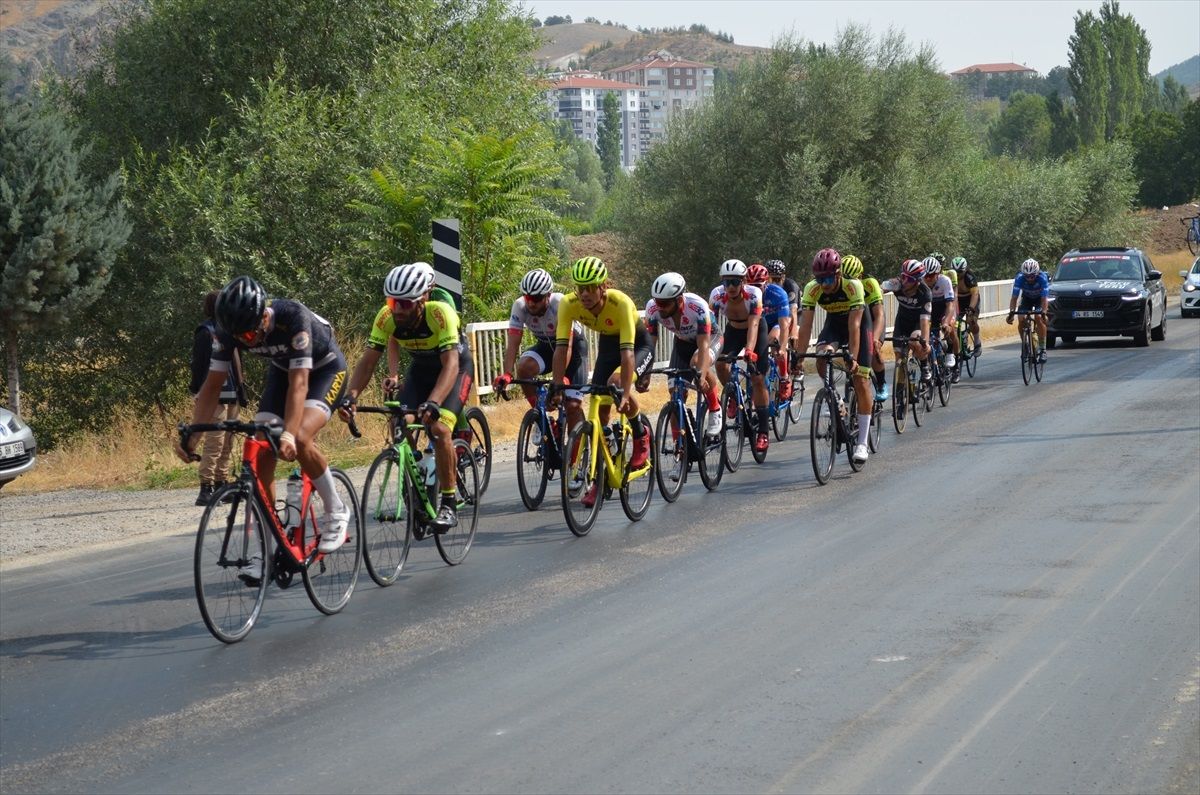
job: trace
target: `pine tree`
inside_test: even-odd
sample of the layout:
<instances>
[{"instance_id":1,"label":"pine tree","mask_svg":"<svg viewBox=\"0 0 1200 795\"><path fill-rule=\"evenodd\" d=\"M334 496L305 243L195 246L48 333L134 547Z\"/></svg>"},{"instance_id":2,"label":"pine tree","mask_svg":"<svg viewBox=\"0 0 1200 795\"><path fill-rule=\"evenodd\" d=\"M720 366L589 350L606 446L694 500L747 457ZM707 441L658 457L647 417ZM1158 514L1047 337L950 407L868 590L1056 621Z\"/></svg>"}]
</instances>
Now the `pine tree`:
<instances>
[{"instance_id":1,"label":"pine tree","mask_svg":"<svg viewBox=\"0 0 1200 795\"><path fill-rule=\"evenodd\" d=\"M606 93L603 102L603 115L599 121L597 130L598 142L597 148L603 170L606 189L611 189L617 173L621 168L621 121L620 104L616 94L610 91Z\"/></svg>"},{"instance_id":2,"label":"pine tree","mask_svg":"<svg viewBox=\"0 0 1200 795\"><path fill-rule=\"evenodd\" d=\"M14 410L20 414L20 336L48 332L82 321L82 312L102 295L111 276L113 261L131 232L119 197L120 177L115 172L100 184L89 184L80 165L87 151L76 146L77 132L52 111L33 107L29 102L8 100L0 90L0 263L0 340L7 352L8 396Z\"/></svg>"}]
</instances>

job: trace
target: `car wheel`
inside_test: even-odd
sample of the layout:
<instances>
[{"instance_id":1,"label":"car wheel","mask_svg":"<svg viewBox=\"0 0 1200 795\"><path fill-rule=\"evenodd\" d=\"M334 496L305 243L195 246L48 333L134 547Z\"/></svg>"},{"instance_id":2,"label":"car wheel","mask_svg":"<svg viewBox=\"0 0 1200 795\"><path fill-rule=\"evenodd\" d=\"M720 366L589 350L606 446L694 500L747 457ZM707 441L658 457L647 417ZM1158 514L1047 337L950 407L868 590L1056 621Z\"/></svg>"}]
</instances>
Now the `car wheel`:
<instances>
[{"instance_id":1,"label":"car wheel","mask_svg":"<svg viewBox=\"0 0 1200 795\"><path fill-rule=\"evenodd\" d=\"M1064 344L1074 344L1076 341L1076 337L1073 335L1065 335L1061 338Z\"/></svg>"},{"instance_id":2,"label":"car wheel","mask_svg":"<svg viewBox=\"0 0 1200 795\"><path fill-rule=\"evenodd\" d=\"M1159 326L1153 329L1151 333L1151 336L1154 341L1164 341L1166 338L1166 318L1167 314L1164 308Z\"/></svg>"},{"instance_id":3,"label":"car wheel","mask_svg":"<svg viewBox=\"0 0 1200 795\"><path fill-rule=\"evenodd\" d=\"M1046 337L1046 345L1047 349L1054 349L1057 344L1057 337L1053 334L1048 333Z\"/></svg>"},{"instance_id":4,"label":"car wheel","mask_svg":"<svg viewBox=\"0 0 1200 795\"><path fill-rule=\"evenodd\" d=\"M1142 328L1133 335L1134 343L1136 347L1149 347L1151 330L1150 325L1150 314L1147 310Z\"/></svg>"}]
</instances>

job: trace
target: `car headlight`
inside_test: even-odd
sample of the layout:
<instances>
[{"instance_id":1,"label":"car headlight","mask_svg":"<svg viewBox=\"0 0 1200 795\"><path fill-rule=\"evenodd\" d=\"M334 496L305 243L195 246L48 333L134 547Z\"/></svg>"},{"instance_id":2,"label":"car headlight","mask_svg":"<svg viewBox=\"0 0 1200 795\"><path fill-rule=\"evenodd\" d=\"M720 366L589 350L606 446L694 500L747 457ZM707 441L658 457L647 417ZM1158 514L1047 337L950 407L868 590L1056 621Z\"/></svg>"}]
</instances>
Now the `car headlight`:
<instances>
[{"instance_id":1,"label":"car headlight","mask_svg":"<svg viewBox=\"0 0 1200 795\"><path fill-rule=\"evenodd\" d=\"M1196 285L1189 282L1190 283L1185 283L1182 289L1186 292L1193 292L1199 289Z\"/></svg>"},{"instance_id":2,"label":"car headlight","mask_svg":"<svg viewBox=\"0 0 1200 795\"><path fill-rule=\"evenodd\" d=\"M1123 301L1141 301L1146 297L1144 293L1140 292L1134 292L1136 293L1121 296Z\"/></svg>"},{"instance_id":3,"label":"car headlight","mask_svg":"<svg viewBox=\"0 0 1200 795\"><path fill-rule=\"evenodd\" d=\"M1047 299L1048 303L1052 303L1056 301L1057 297L1058 297L1056 293L1050 292Z\"/></svg>"}]
</instances>

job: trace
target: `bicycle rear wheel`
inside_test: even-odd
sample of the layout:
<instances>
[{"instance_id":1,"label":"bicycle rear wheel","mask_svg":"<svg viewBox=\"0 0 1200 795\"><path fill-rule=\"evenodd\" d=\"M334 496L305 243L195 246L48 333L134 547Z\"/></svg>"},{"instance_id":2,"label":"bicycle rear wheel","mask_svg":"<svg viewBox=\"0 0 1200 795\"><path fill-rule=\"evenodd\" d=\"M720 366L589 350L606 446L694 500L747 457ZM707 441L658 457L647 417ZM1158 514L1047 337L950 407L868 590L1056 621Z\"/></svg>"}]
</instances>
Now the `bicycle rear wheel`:
<instances>
[{"instance_id":1,"label":"bicycle rear wheel","mask_svg":"<svg viewBox=\"0 0 1200 795\"><path fill-rule=\"evenodd\" d=\"M737 394L732 381L723 388L721 404L724 415L724 436L722 450L723 462L728 472L736 472L740 465L744 452L743 448L745 440L745 423L743 409L738 405Z\"/></svg>"},{"instance_id":2,"label":"bicycle rear wheel","mask_svg":"<svg viewBox=\"0 0 1200 795\"><path fill-rule=\"evenodd\" d=\"M341 469L331 468L337 496L351 512L345 541L338 549L328 553L319 553L302 572L305 589L315 607L323 613L331 615L341 611L351 598L361 566L364 535L361 509L355 489L348 476Z\"/></svg>"},{"instance_id":3,"label":"bicycle rear wheel","mask_svg":"<svg viewBox=\"0 0 1200 795\"><path fill-rule=\"evenodd\" d=\"M465 409L464 418L471 431L471 437L469 441L469 448L479 465L479 496L485 493L490 483L490 478L493 452L492 439L486 415L478 405Z\"/></svg>"},{"instance_id":4,"label":"bicycle rear wheel","mask_svg":"<svg viewBox=\"0 0 1200 795\"><path fill-rule=\"evenodd\" d=\"M805 388L804 383L804 375L802 371L797 372L799 364L792 371L791 379L792 387L792 396L788 408L788 416L791 423L795 424L799 424L802 418L802 412Z\"/></svg>"},{"instance_id":5,"label":"bicycle rear wheel","mask_svg":"<svg viewBox=\"0 0 1200 795\"><path fill-rule=\"evenodd\" d=\"M948 405L951 387L951 381L952 375L950 369L942 362L938 362L939 374L937 387L939 402L944 407Z\"/></svg>"},{"instance_id":6,"label":"bicycle rear wheel","mask_svg":"<svg viewBox=\"0 0 1200 795\"><path fill-rule=\"evenodd\" d=\"M1042 379L1044 365L1037 353L1033 353L1033 370L1036 381L1040 383Z\"/></svg>"},{"instance_id":7,"label":"bicycle rear wheel","mask_svg":"<svg viewBox=\"0 0 1200 795\"><path fill-rule=\"evenodd\" d=\"M837 431L838 413L835 400L826 388L822 388L817 393L812 404L810 431L810 447L814 473L818 482L823 485L829 481L837 451Z\"/></svg>"},{"instance_id":8,"label":"bicycle rear wheel","mask_svg":"<svg viewBox=\"0 0 1200 795\"><path fill-rule=\"evenodd\" d=\"M635 473L629 467L628 463L632 453L627 451L624 481L619 491L620 501L627 517L632 521L639 521L646 514L655 486L656 457L652 454L647 460L647 466ZM648 417L643 413L639 415L646 432L651 434L650 443L652 452L655 448L656 442ZM686 445L683 445L683 453L681 458L683 474L686 474L687 464ZM632 447L633 441L631 436L626 440L627 450Z\"/></svg>"},{"instance_id":9,"label":"bicycle rear wheel","mask_svg":"<svg viewBox=\"0 0 1200 795\"><path fill-rule=\"evenodd\" d=\"M525 413L518 432L517 443L517 484L522 502L528 510L536 510L544 499L549 477L549 468L545 459L546 441L536 438L542 435L541 416L538 410L531 408Z\"/></svg>"},{"instance_id":10,"label":"bicycle rear wheel","mask_svg":"<svg viewBox=\"0 0 1200 795\"><path fill-rule=\"evenodd\" d=\"M865 466L865 462L856 462L853 454L859 438L859 422L858 417L857 394L851 388L847 406L847 414L845 420L845 428L846 432L845 445L847 458L853 472L858 472Z\"/></svg>"},{"instance_id":11,"label":"bicycle rear wheel","mask_svg":"<svg viewBox=\"0 0 1200 795\"><path fill-rule=\"evenodd\" d=\"M473 454L474 446L459 438L454 442L453 451L456 470L456 508L458 524L444 532L434 534L435 544L442 559L449 565L458 565L466 558L475 538L479 508L483 491L482 476L482 466Z\"/></svg>"},{"instance_id":12,"label":"bicycle rear wheel","mask_svg":"<svg viewBox=\"0 0 1200 795\"><path fill-rule=\"evenodd\" d=\"M881 403L873 400L871 426L868 435L868 443L869 449L872 454L876 453L880 450L881 444L882 413L883 409Z\"/></svg>"},{"instance_id":13,"label":"bicycle rear wheel","mask_svg":"<svg viewBox=\"0 0 1200 795\"><path fill-rule=\"evenodd\" d=\"M973 378L977 368L977 358L974 354L973 347L969 347L970 343L969 335L964 334L963 343L959 346L963 352L964 362L965 368L969 377Z\"/></svg>"},{"instance_id":14,"label":"bicycle rear wheel","mask_svg":"<svg viewBox=\"0 0 1200 795\"><path fill-rule=\"evenodd\" d=\"M680 494L688 473L689 465L687 449L686 429L679 428L678 415L678 405L674 399L667 402L662 408L658 418L653 448L655 461L654 465L655 475L661 495L669 503L676 501Z\"/></svg>"},{"instance_id":15,"label":"bicycle rear wheel","mask_svg":"<svg viewBox=\"0 0 1200 795\"><path fill-rule=\"evenodd\" d=\"M368 471L362 494L363 530L363 556L369 576L379 587L387 587L394 583L404 566L411 546L412 537L407 519L412 506L408 490L403 488L405 481L395 449L389 447L378 455Z\"/></svg>"},{"instance_id":16,"label":"bicycle rear wheel","mask_svg":"<svg viewBox=\"0 0 1200 795\"><path fill-rule=\"evenodd\" d=\"M201 517L194 552L194 584L197 601L205 625L218 640L229 644L239 641L251 631L262 609L268 583L270 562L266 537L267 522L258 503L243 484L236 483L217 490Z\"/></svg>"},{"instance_id":17,"label":"bicycle rear wheel","mask_svg":"<svg viewBox=\"0 0 1200 795\"><path fill-rule=\"evenodd\" d=\"M569 528L574 535L582 537L588 534L594 523L604 500L605 465L600 451L594 449L592 423L585 421L575 426L569 435L564 453L567 460L560 478L563 511ZM595 472L590 478L588 472L595 458ZM590 505L583 504L590 496L592 501Z\"/></svg>"},{"instance_id":18,"label":"bicycle rear wheel","mask_svg":"<svg viewBox=\"0 0 1200 795\"><path fill-rule=\"evenodd\" d=\"M1200 253L1200 239L1195 226L1189 226L1185 234L1185 238L1189 251L1194 256Z\"/></svg>"},{"instance_id":19,"label":"bicycle rear wheel","mask_svg":"<svg viewBox=\"0 0 1200 795\"><path fill-rule=\"evenodd\" d=\"M723 446L724 434L723 430L715 434L708 434L703 432L708 416L707 401L702 395L697 402L697 415L696 432L701 435L700 446L701 458L698 463L698 467L702 481L707 490L711 491L717 488L724 474L723 455Z\"/></svg>"}]
</instances>

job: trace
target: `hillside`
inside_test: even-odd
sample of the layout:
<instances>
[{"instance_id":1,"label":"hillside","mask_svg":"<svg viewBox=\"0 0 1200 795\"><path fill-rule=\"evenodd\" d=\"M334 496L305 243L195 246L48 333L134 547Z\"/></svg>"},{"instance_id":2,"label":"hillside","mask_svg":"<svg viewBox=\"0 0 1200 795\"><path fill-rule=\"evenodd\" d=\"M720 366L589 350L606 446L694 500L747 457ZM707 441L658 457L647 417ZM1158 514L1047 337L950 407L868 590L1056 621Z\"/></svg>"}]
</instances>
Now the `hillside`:
<instances>
[{"instance_id":1,"label":"hillside","mask_svg":"<svg viewBox=\"0 0 1200 795\"><path fill-rule=\"evenodd\" d=\"M1172 76L1177 81L1189 89L1191 94L1195 96L1195 90L1200 84L1200 55L1196 55L1182 62L1172 66L1155 75L1154 78L1160 83L1168 76Z\"/></svg>"},{"instance_id":2,"label":"hillside","mask_svg":"<svg viewBox=\"0 0 1200 795\"><path fill-rule=\"evenodd\" d=\"M11 92L22 94L27 84L36 80L46 68L52 67L61 74L73 73L80 58L81 47L94 38L97 31L115 16L115 0L0 0L0 51L17 63L19 73Z\"/></svg>"},{"instance_id":3,"label":"hillside","mask_svg":"<svg viewBox=\"0 0 1200 795\"><path fill-rule=\"evenodd\" d=\"M734 70L741 63L761 52L767 52L766 48L754 47L728 43L704 33L671 33L667 34L636 34L626 42L608 47L587 59L585 68L600 72L635 62L651 51L666 50L676 57L713 65L719 69Z\"/></svg>"},{"instance_id":4,"label":"hillside","mask_svg":"<svg viewBox=\"0 0 1200 795\"><path fill-rule=\"evenodd\" d=\"M544 44L534 53L535 60L541 65L550 69L566 69L570 61L582 64L588 49L602 46L607 42L622 43L639 34L632 30L617 26L589 23L577 23L546 26L536 29Z\"/></svg>"}]
</instances>

